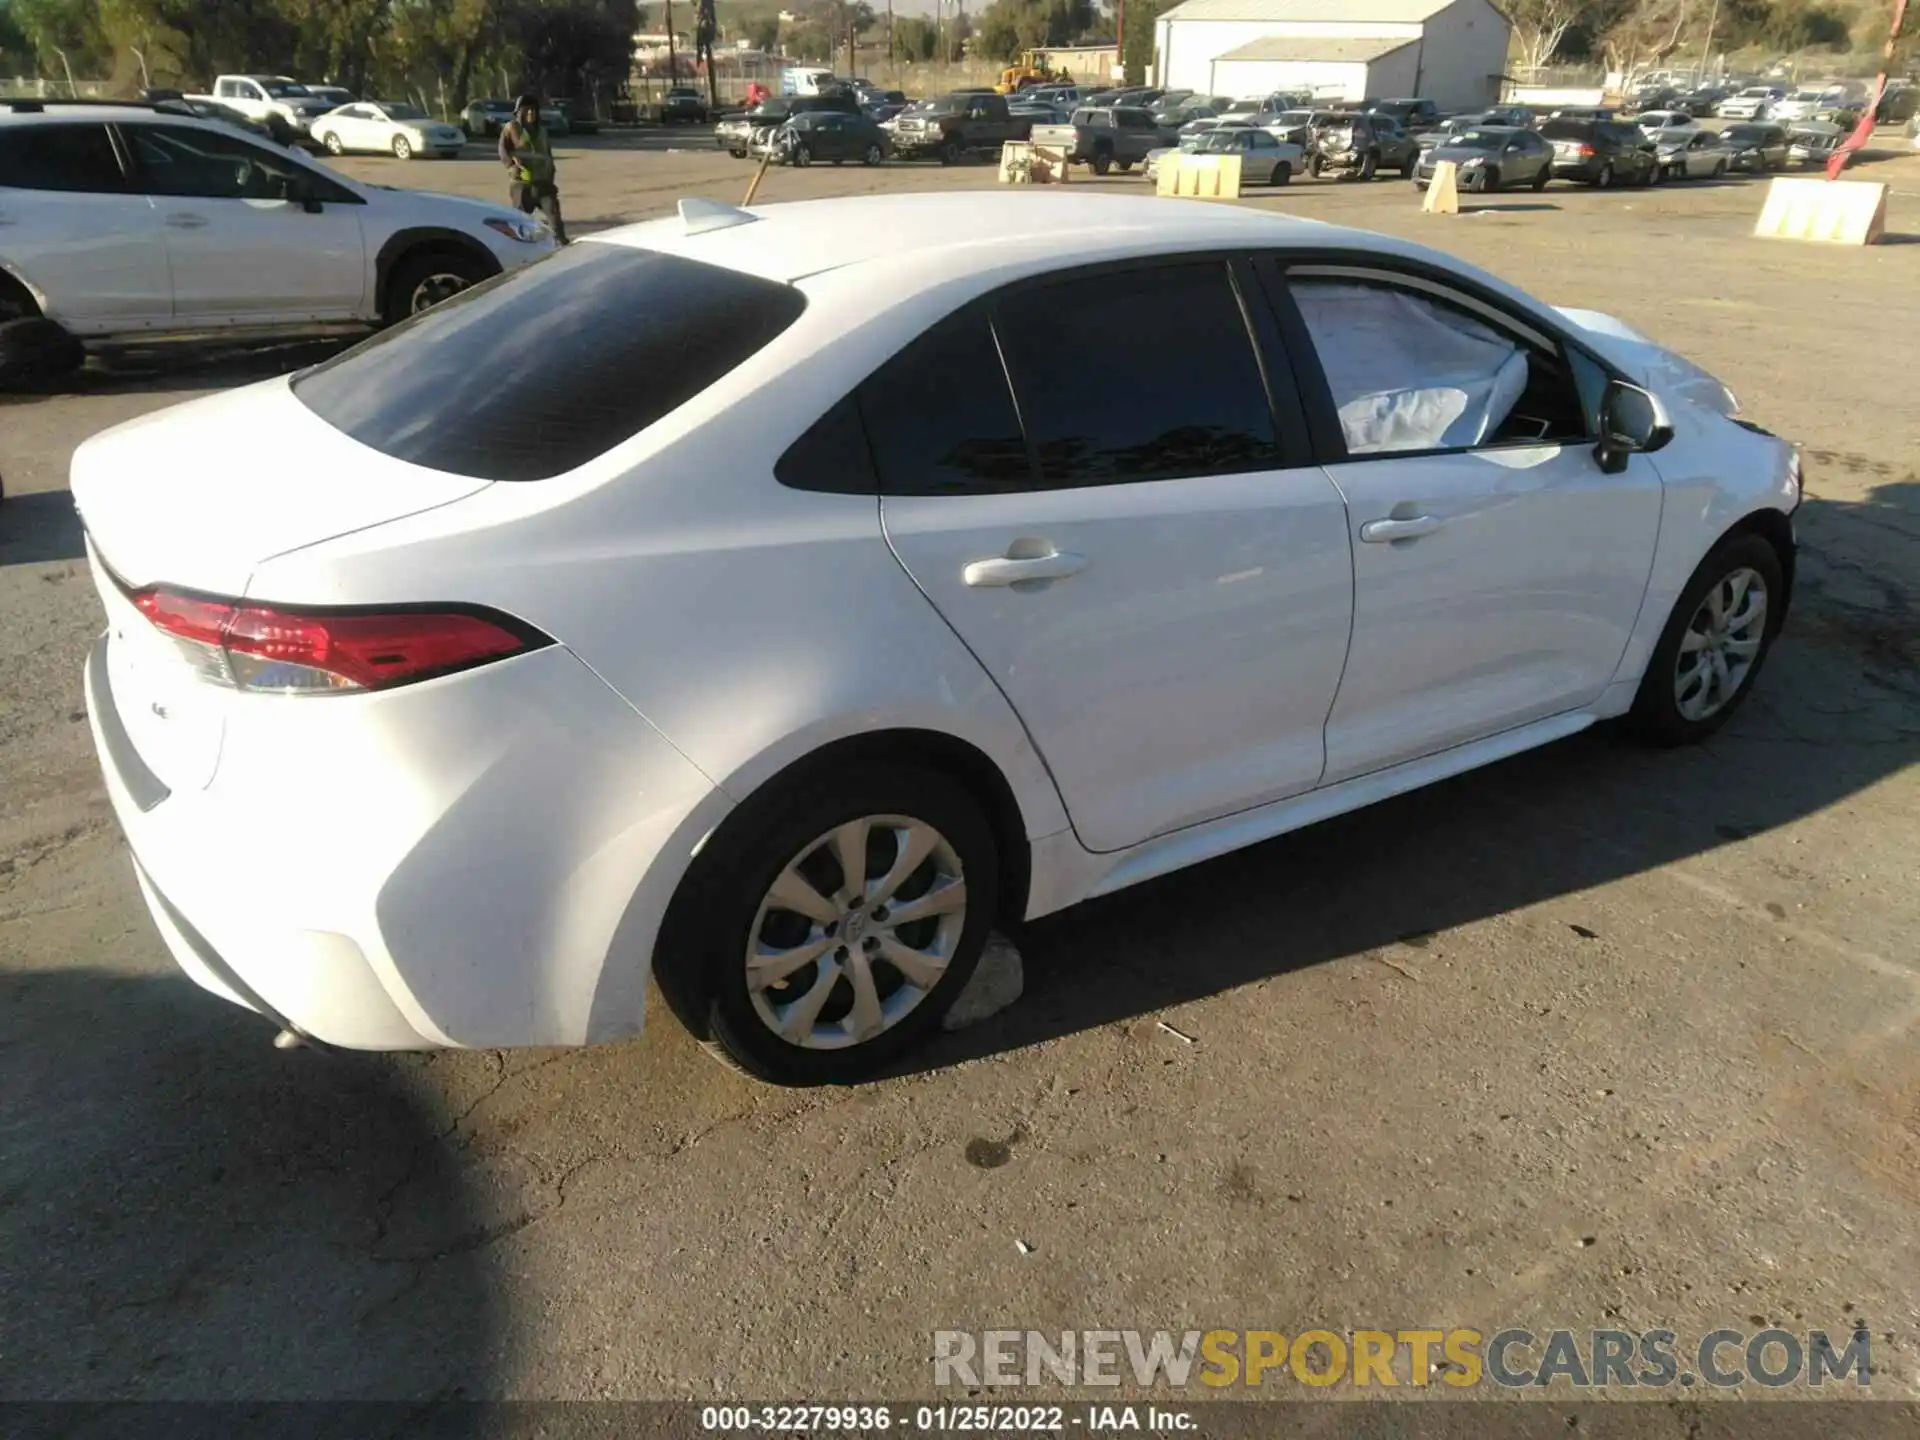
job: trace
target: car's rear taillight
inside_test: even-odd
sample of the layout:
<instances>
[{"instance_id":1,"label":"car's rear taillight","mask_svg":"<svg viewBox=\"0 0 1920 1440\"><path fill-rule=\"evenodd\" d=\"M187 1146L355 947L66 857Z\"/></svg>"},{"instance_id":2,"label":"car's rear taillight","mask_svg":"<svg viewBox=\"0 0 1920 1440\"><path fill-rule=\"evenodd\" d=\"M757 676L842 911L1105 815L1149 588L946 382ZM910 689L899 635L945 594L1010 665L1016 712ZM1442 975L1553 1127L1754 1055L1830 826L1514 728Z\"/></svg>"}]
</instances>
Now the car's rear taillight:
<instances>
[{"instance_id":1,"label":"car's rear taillight","mask_svg":"<svg viewBox=\"0 0 1920 1440\"><path fill-rule=\"evenodd\" d=\"M1582 158L1591 158L1597 153L1595 147L1590 144L1583 143L1579 148L1579 153Z\"/></svg>"},{"instance_id":2,"label":"car's rear taillight","mask_svg":"<svg viewBox=\"0 0 1920 1440\"><path fill-rule=\"evenodd\" d=\"M125 592L134 605L160 632L167 635L205 681L245 690L298 694L355 692L387 689L460 671L552 644L551 638L513 618L480 607L423 605L388 608L286 607L194 595L159 585Z\"/></svg>"}]
</instances>

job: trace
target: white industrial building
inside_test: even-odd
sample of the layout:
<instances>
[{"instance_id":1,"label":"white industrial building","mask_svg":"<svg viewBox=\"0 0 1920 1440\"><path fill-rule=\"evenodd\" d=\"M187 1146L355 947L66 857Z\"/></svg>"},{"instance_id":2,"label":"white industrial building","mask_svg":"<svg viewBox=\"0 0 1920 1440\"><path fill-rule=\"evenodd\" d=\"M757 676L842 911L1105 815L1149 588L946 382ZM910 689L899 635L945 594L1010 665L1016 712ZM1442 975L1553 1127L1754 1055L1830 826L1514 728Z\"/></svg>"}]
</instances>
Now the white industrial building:
<instances>
[{"instance_id":1,"label":"white industrial building","mask_svg":"<svg viewBox=\"0 0 1920 1440\"><path fill-rule=\"evenodd\" d=\"M1488 0L1185 0L1160 16L1156 23L1155 83L1165 88L1247 98L1279 92L1307 93L1329 100L1424 97L1451 111L1492 105L1498 98L1510 42L1511 21Z\"/></svg>"}]
</instances>

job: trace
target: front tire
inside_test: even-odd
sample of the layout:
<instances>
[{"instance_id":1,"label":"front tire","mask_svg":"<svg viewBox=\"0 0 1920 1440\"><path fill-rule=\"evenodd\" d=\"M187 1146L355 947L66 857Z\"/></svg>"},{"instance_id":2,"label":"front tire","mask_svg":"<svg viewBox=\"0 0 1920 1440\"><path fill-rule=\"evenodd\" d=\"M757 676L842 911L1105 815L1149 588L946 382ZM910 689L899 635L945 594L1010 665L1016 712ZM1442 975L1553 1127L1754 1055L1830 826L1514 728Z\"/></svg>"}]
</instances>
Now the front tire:
<instances>
[{"instance_id":1,"label":"front tire","mask_svg":"<svg viewBox=\"0 0 1920 1440\"><path fill-rule=\"evenodd\" d=\"M1785 598L1784 576L1779 554L1764 537L1746 532L1721 541L1701 563L1679 597L1650 660L1626 724L1633 734L1649 743L1670 746L1704 740L1728 720L1751 691L1782 623Z\"/></svg>"},{"instance_id":2,"label":"front tire","mask_svg":"<svg viewBox=\"0 0 1920 1440\"><path fill-rule=\"evenodd\" d=\"M877 142L868 146L863 157L863 164L870 168L879 166L884 160L884 151Z\"/></svg>"},{"instance_id":3,"label":"front tire","mask_svg":"<svg viewBox=\"0 0 1920 1440\"><path fill-rule=\"evenodd\" d=\"M475 256L456 251L436 250L404 260L396 267L388 283L384 312L388 325L396 324L498 273Z\"/></svg>"},{"instance_id":4,"label":"front tire","mask_svg":"<svg viewBox=\"0 0 1920 1440\"><path fill-rule=\"evenodd\" d=\"M395 158L403 161L410 160L413 156L413 151L410 143L405 136L395 136L392 142L391 150Z\"/></svg>"},{"instance_id":5,"label":"front tire","mask_svg":"<svg viewBox=\"0 0 1920 1440\"><path fill-rule=\"evenodd\" d=\"M810 166L812 162L812 154L810 148L804 142L795 146L791 153L790 162L795 168L804 168Z\"/></svg>"},{"instance_id":6,"label":"front tire","mask_svg":"<svg viewBox=\"0 0 1920 1440\"><path fill-rule=\"evenodd\" d=\"M1105 151L1096 151L1089 161L1090 170L1097 176L1105 176L1110 170L1112 163L1111 155Z\"/></svg>"},{"instance_id":7,"label":"front tire","mask_svg":"<svg viewBox=\"0 0 1920 1440\"><path fill-rule=\"evenodd\" d=\"M0 323L0 392L42 389L67 378L84 365L85 351L81 342L57 322L35 315L27 315Z\"/></svg>"},{"instance_id":8,"label":"front tire","mask_svg":"<svg viewBox=\"0 0 1920 1440\"><path fill-rule=\"evenodd\" d=\"M755 813L727 828L693 877L688 935L657 957L662 988L682 1006L690 1003L728 1058L752 1075L778 1084L811 1085L857 1080L899 1057L936 1025L972 975L990 933L997 900L998 853L990 824L967 790L939 772L889 762L831 774L748 802Z\"/></svg>"},{"instance_id":9,"label":"front tire","mask_svg":"<svg viewBox=\"0 0 1920 1440\"><path fill-rule=\"evenodd\" d=\"M941 146L939 152L940 163L947 166L954 166L959 164L964 157L963 148L958 140L949 138Z\"/></svg>"}]
</instances>

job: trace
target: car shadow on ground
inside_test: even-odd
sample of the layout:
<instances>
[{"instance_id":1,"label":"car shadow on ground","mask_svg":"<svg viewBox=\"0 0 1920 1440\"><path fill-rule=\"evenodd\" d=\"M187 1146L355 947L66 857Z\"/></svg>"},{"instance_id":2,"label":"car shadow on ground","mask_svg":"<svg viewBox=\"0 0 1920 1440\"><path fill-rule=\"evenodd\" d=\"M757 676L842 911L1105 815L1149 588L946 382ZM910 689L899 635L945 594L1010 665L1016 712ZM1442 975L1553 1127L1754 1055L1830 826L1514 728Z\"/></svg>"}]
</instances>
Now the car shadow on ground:
<instances>
[{"instance_id":1,"label":"car shadow on ground","mask_svg":"<svg viewBox=\"0 0 1920 1440\"><path fill-rule=\"evenodd\" d=\"M83 558L85 551L80 521L68 490L7 495L0 503L0 569L11 565L52 563Z\"/></svg>"},{"instance_id":2,"label":"car shadow on ground","mask_svg":"<svg viewBox=\"0 0 1920 1440\"><path fill-rule=\"evenodd\" d=\"M74 968L0 977L0 1269L9 1299L0 1310L0 1391L9 1401L306 1398L429 1400L496 1381L504 1326L500 1285L483 1251L462 1251L459 1238L476 1230L473 1199L444 1155L454 1120L418 1057L288 1055L273 1050L263 1021L210 1000L187 980ZM90 1426L66 1414L61 1435L158 1434L160 1419ZM458 1413L437 1417L436 1433L461 1433Z\"/></svg>"},{"instance_id":3,"label":"car shadow on ground","mask_svg":"<svg viewBox=\"0 0 1920 1440\"><path fill-rule=\"evenodd\" d=\"M1819 812L1920 761L1920 545L1920 482L1910 477L1879 486L1865 505L1809 499L1795 519L1802 538L1800 577L1788 626L1745 709L1707 744L1672 750L1645 750L1607 727L1016 928L1027 988L1018 1004L976 1027L939 1038L902 1068L919 1072L1139 1017L1317 964L1399 947L1424 948L1432 935L1680 862ZM1854 557L1826 547L1850 526L1885 537L1864 592ZM1761 872L1747 895L1761 924L1782 917Z\"/></svg>"}]
</instances>

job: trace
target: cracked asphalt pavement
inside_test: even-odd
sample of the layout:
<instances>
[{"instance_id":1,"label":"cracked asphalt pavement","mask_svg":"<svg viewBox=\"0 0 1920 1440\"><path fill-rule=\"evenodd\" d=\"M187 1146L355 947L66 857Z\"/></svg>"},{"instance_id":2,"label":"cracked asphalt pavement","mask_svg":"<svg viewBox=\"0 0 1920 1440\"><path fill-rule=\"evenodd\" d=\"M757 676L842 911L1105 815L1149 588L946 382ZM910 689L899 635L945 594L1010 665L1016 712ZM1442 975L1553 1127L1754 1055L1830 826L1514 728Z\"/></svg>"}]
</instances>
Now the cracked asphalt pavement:
<instances>
[{"instance_id":1,"label":"cracked asphalt pavement","mask_svg":"<svg viewBox=\"0 0 1920 1440\"><path fill-rule=\"evenodd\" d=\"M86 737L79 668L100 619L64 486L71 448L112 421L311 360L327 346L123 355L60 394L0 402L0 411L0 1290L0 1398L560 1397L845 1399L928 1394L933 1328L1562 1326L1870 1328L1878 1397L1920 1395L1920 655L1920 409L1912 397L1920 156L1866 167L1893 186L1890 243L1862 251L1751 240L1758 186L1702 184L1605 195L1562 188L1427 218L1405 184L1301 184L1249 204L1406 234L1458 252L1554 301L1612 311L1726 378L1755 418L1806 445L1800 593L1753 702L1707 747L1651 754L1595 733L1027 927L1025 996L1009 1011L940 1041L913 1071L865 1087L800 1093L759 1087L714 1064L664 1016L638 1041L586 1051L330 1057L272 1050L266 1025L197 991L173 971L140 903ZM724 156L606 144L562 152L568 209L582 229L662 212L680 193L738 200L748 171ZM992 182L984 166L772 173L762 198ZM497 195L496 168L477 159L441 165L351 162L365 177Z\"/></svg>"}]
</instances>

